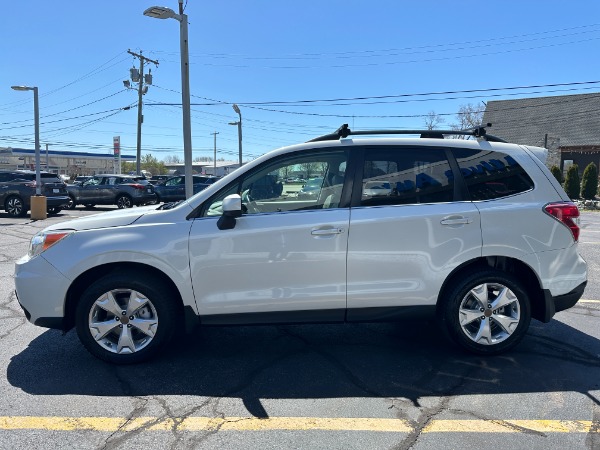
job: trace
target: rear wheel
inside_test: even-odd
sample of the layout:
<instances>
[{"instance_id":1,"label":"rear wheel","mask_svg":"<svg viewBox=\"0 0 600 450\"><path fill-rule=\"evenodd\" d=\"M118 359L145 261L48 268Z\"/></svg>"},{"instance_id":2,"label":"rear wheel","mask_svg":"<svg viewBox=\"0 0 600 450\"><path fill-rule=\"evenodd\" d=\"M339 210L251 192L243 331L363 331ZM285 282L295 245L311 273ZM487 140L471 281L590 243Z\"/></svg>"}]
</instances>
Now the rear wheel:
<instances>
[{"instance_id":1,"label":"rear wheel","mask_svg":"<svg viewBox=\"0 0 600 450\"><path fill-rule=\"evenodd\" d=\"M62 209L59 207L48 207L47 210L48 214L58 214Z\"/></svg>"},{"instance_id":2,"label":"rear wheel","mask_svg":"<svg viewBox=\"0 0 600 450\"><path fill-rule=\"evenodd\" d=\"M450 337L463 348L472 352L486 355L497 354L508 350L518 344L524 336L530 324L531 316L529 296L518 280L510 274L492 270L480 270L455 282L450 288L446 300L441 309L441 318Z\"/></svg>"},{"instance_id":3,"label":"rear wheel","mask_svg":"<svg viewBox=\"0 0 600 450\"><path fill-rule=\"evenodd\" d=\"M110 363L123 364L138 363L150 358L167 345L171 340L180 319L178 304L164 284L157 280L148 279L140 272L126 272L106 275L91 285L83 294L76 310L76 327L79 338L88 351L95 356Z\"/></svg>"},{"instance_id":4,"label":"rear wheel","mask_svg":"<svg viewBox=\"0 0 600 450\"><path fill-rule=\"evenodd\" d=\"M14 217L22 217L26 215L27 211L23 200L19 197L14 195L7 198L5 202L5 210L9 216Z\"/></svg>"}]
</instances>

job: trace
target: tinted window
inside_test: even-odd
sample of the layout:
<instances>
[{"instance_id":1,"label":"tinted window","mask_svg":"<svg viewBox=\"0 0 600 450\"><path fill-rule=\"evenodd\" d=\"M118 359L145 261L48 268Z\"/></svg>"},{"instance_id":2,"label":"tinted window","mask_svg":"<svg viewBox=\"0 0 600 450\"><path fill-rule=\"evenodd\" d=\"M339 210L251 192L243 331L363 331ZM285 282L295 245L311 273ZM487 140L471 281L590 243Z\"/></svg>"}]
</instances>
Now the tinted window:
<instances>
[{"instance_id":1,"label":"tinted window","mask_svg":"<svg viewBox=\"0 0 600 450\"><path fill-rule=\"evenodd\" d=\"M453 200L453 178L447 174L451 173L444 149L426 148L393 147L367 149L365 155L361 201L362 206L398 205L405 204L449 202Z\"/></svg>"},{"instance_id":2,"label":"tinted window","mask_svg":"<svg viewBox=\"0 0 600 450\"><path fill-rule=\"evenodd\" d=\"M512 157L500 152L481 150L457 149L453 150L463 177L466 182L472 200L488 200L513 195L533 189L534 183L525 171Z\"/></svg>"}]
</instances>

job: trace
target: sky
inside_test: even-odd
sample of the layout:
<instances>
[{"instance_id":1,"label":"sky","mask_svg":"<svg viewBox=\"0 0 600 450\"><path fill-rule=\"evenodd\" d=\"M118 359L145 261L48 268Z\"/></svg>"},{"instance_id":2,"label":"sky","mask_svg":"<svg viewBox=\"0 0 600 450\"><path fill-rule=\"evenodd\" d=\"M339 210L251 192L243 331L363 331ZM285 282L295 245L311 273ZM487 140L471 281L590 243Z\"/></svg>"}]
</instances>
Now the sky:
<instances>
[{"instance_id":1,"label":"sky","mask_svg":"<svg viewBox=\"0 0 600 450\"><path fill-rule=\"evenodd\" d=\"M325 0L290 1L286 0L183 0L189 26L190 83L193 157L213 157L216 136L217 159L238 160L238 128L227 123L239 120L231 105L237 103L242 113L244 161L248 161L278 147L299 143L335 130L346 122L352 130L425 128L425 116L432 111L446 120L437 128L450 128L462 104L482 105L494 100L600 92L600 4L597 0L545 1L511 0L493 1ZM64 0L4 1L0 45L0 147L34 149L33 93L11 90L13 84L39 87L41 149L111 154L114 136L120 136L122 154L136 155L137 91L123 87L132 67L139 68L139 60L127 53L128 49L158 62L158 66L147 62L144 71L151 69L153 81L143 99L142 152L162 160L170 155L183 159L179 22L173 19L160 20L144 16L143 11L150 6L166 6L178 12L178 0L104 0L95 2Z\"/></svg>"}]
</instances>

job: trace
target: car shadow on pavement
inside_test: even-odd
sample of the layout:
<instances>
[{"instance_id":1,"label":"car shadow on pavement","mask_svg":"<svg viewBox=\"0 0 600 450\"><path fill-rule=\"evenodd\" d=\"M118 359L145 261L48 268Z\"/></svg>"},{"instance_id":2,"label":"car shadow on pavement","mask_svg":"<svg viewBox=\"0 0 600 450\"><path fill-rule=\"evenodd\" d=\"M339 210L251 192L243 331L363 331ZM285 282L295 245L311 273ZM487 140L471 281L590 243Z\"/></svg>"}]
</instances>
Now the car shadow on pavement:
<instances>
[{"instance_id":1,"label":"car shadow on pavement","mask_svg":"<svg viewBox=\"0 0 600 450\"><path fill-rule=\"evenodd\" d=\"M178 338L168 350L150 362L128 366L114 366L95 359L80 345L73 331L62 337L58 331L48 331L32 341L27 349L13 357L7 369L7 378L12 385L34 395L144 396L161 395L183 395L242 398L249 412L257 417L267 417L259 399L333 398L358 397L403 398L419 408L419 399L428 396L570 391L583 393L598 403L588 392L600 389L600 341L556 320L545 325L534 322L522 343L510 353L493 357L481 357L464 353L445 341L434 323L404 324L304 325L212 328L204 328L186 337Z\"/></svg>"},{"instance_id":2,"label":"car shadow on pavement","mask_svg":"<svg viewBox=\"0 0 600 450\"><path fill-rule=\"evenodd\" d=\"M452 345L443 341L435 323L395 324L300 325L214 328L203 328L188 336L178 338L166 352L150 362L128 366L114 366L96 359L86 352L72 331L62 338L58 331L47 331L31 342L28 348L13 357L7 369L7 379L13 386L35 395L141 396L174 395L241 398L249 412L257 417L267 417L260 399L353 398L401 398L417 407L422 397L454 395L552 392L561 391L580 392L599 403L589 391L600 389L600 341L558 321L543 325L534 321L522 343L510 353L493 357L481 357L464 353Z\"/></svg>"}]
</instances>

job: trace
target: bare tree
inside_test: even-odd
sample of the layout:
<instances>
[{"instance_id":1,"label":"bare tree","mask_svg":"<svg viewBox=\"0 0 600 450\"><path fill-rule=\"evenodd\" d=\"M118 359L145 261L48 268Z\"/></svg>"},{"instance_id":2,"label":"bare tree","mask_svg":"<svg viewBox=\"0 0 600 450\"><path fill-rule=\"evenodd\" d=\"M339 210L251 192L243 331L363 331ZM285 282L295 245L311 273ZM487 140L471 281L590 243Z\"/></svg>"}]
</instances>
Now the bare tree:
<instances>
[{"instance_id":1,"label":"bare tree","mask_svg":"<svg viewBox=\"0 0 600 450\"><path fill-rule=\"evenodd\" d=\"M164 159L164 163L169 164L178 164L183 163L182 159L179 156L175 155L167 155Z\"/></svg>"},{"instance_id":2,"label":"bare tree","mask_svg":"<svg viewBox=\"0 0 600 450\"><path fill-rule=\"evenodd\" d=\"M483 105L475 104L467 104L465 105L461 105L457 114L457 123L450 124L453 130L463 130L481 126L484 112L484 108ZM452 137L459 139L465 139L465 136L458 135Z\"/></svg>"},{"instance_id":3,"label":"bare tree","mask_svg":"<svg viewBox=\"0 0 600 450\"><path fill-rule=\"evenodd\" d=\"M429 130L433 130L439 125L445 122L445 119L433 111L429 111L424 119L425 125L428 131Z\"/></svg>"}]
</instances>

